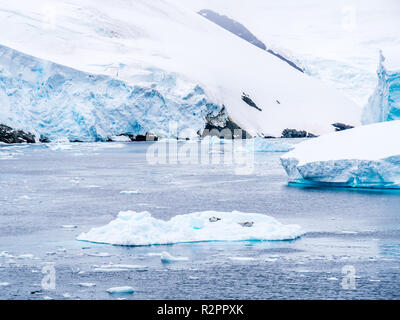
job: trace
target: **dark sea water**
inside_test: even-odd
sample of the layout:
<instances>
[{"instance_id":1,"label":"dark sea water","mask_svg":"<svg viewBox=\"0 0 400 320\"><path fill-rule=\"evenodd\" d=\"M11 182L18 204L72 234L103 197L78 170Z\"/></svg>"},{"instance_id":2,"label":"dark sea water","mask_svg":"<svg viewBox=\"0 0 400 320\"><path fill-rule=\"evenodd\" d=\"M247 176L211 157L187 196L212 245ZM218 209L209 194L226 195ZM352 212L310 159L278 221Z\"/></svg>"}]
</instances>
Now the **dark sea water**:
<instances>
[{"instance_id":1,"label":"dark sea water","mask_svg":"<svg viewBox=\"0 0 400 320\"><path fill-rule=\"evenodd\" d=\"M0 299L283 299L400 299L400 192L392 191L304 188L288 186L285 173L279 162L280 153L255 153L253 171L238 175L233 164L150 164L146 159L146 151L152 143L76 143L63 145L42 145L0 146ZM176 215L206 210L262 213L272 216L284 224L299 224L306 234L293 241L250 242L212 242L134 247L123 247L76 241L76 236L94 227L104 225L114 219L120 210L148 211L156 218L167 220ZM141 268L110 272L99 272L94 269L110 263L141 266ZM51 289L41 286L48 264L54 267L55 288ZM187 261L164 264L158 254L164 251L176 256L189 257ZM129 295L111 295L105 291L111 287L132 286L136 292ZM138 190L139 194L120 194L122 190ZM90 288L81 283L93 283ZM77 228L65 228L70 224Z\"/></svg>"}]
</instances>

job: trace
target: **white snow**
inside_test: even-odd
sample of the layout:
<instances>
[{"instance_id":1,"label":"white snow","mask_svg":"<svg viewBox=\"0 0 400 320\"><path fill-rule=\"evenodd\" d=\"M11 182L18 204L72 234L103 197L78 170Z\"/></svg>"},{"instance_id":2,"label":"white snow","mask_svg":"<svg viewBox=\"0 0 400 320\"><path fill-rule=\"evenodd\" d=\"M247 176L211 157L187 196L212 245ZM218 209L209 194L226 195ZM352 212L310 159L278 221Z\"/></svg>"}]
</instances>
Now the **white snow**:
<instances>
[{"instance_id":1,"label":"white snow","mask_svg":"<svg viewBox=\"0 0 400 320\"><path fill-rule=\"evenodd\" d=\"M133 287L129 286L123 286L119 287L113 287L106 290L108 293L113 294L130 294L134 293L134 291Z\"/></svg>"},{"instance_id":2,"label":"white snow","mask_svg":"<svg viewBox=\"0 0 400 320\"><path fill-rule=\"evenodd\" d=\"M166 252L162 252L160 258L162 263L167 263L183 261L187 261L190 260L186 257L180 257L172 256L170 253Z\"/></svg>"},{"instance_id":3,"label":"white snow","mask_svg":"<svg viewBox=\"0 0 400 320\"><path fill-rule=\"evenodd\" d=\"M333 131L331 124L335 122L357 125L360 120L360 108L349 99L319 81L297 71L281 60L257 48L200 16L194 10L186 8L186 2L175 0L136 1L111 3L105 0L65 0L50 4L48 0L26 1L11 1L0 0L0 28L8 31L0 33L0 122L42 134L54 139L63 137L88 141L103 139L123 133L142 134L149 131L165 137L173 137L177 134L169 132L169 120L177 121L180 132L189 129L195 131L204 128L206 114L219 112L224 104L233 121L253 135L259 134L279 136L284 128L302 129L317 135ZM241 98L244 91L263 111L248 106Z\"/></svg>"},{"instance_id":4,"label":"white snow","mask_svg":"<svg viewBox=\"0 0 400 320\"><path fill-rule=\"evenodd\" d=\"M396 188L400 187L400 140L395 138L400 135L400 120L362 126L352 129L326 135L297 144L294 149L281 157L281 161L289 177L289 181L303 183L331 184L341 186L364 187L391 187Z\"/></svg>"},{"instance_id":5,"label":"white snow","mask_svg":"<svg viewBox=\"0 0 400 320\"><path fill-rule=\"evenodd\" d=\"M230 212L223 212L209 211L178 215L167 221L154 218L149 212L122 211L118 214L117 218L105 226L94 228L87 232L81 234L76 238L80 240L101 243L132 246L139 245L166 244L189 242L212 241L279 240L290 240L301 236L302 232L300 227L296 225L284 225L273 218L264 214L252 213L245 213L236 211ZM253 227L243 227L238 223L248 221L254 222ZM222 219L215 222L210 222L209 218L214 216Z\"/></svg>"},{"instance_id":6,"label":"white snow","mask_svg":"<svg viewBox=\"0 0 400 320\"><path fill-rule=\"evenodd\" d=\"M380 48L384 53L390 51L400 53L400 31L399 24L400 8L398 0L348 0L326 1L321 5L321 0L282 0L276 1L254 0L247 1L239 0L184 0L195 12L204 9L210 9L230 17L243 24L260 40L269 48L285 53L285 56L291 56L300 61L301 65L305 67L306 73L336 88L349 97L361 107L366 103L376 84L376 77L375 73Z\"/></svg>"}]
</instances>

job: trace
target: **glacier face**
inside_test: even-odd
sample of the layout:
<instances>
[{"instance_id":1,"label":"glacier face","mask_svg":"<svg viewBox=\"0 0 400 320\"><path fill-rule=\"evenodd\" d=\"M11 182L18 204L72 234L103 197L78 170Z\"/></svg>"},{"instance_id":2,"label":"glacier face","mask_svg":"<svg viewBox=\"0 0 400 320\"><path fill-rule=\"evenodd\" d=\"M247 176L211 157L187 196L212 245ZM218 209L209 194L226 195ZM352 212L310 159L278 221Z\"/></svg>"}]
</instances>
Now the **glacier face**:
<instances>
[{"instance_id":1,"label":"glacier face","mask_svg":"<svg viewBox=\"0 0 400 320\"><path fill-rule=\"evenodd\" d=\"M281 162L289 177L289 182L307 185L351 187L370 188L400 188L400 142L396 139L390 139L390 137L397 137L400 133L400 121L392 121L363 126L319 137L296 145L292 151L281 157Z\"/></svg>"},{"instance_id":2,"label":"glacier face","mask_svg":"<svg viewBox=\"0 0 400 320\"><path fill-rule=\"evenodd\" d=\"M204 128L206 115L217 114L221 111L221 107L210 102L203 89L196 84L181 80L173 73L167 73L154 69L147 70L149 81L140 85L133 85L114 77L103 75L87 73L44 60L33 57L0 45L0 123L6 123L16 128L25 128L37 134L55 140L61 137L71 140L90 141L101 141L120 134L145 135L148 131L163 137L191 137ZM169 129L170 120L176 122L178 131L174 132Z\"/></svg>"},{"instance_id":3,"label":"glacier face","mask_svg":"<svg viewBox=\"0 0 400 320\"><path fill-rule=\"evenodd\" d=\"M364 107L362 115L362 123L367 124L386 121L396 120L400 119L400 67L396 70L389 70L385 63L385 58L381 51L379 65L377 72L378 78L378 84L372 95L369 99L368 104Z\"/></svg>"}]
</instances>

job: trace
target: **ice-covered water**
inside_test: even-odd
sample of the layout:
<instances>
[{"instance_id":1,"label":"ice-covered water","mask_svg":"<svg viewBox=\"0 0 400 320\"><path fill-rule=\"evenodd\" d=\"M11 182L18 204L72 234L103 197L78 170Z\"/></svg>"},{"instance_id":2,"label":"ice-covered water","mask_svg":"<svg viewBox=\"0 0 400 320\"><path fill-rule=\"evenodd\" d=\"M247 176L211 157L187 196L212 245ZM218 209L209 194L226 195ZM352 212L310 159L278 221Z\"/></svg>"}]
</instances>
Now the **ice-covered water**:
<instances>
[{"instance_id":1,"label":"ice-covered water","mask_svg":"<svg viewBox=\"0 0 400 320\"><path fill-rule=\"evenodd\" d=\"M344 298L399 298L400 222L400 193L396 191L385 191L302 188L288 186L286 174L279 161L282 153L266 152L254 153L254 170L244 175L237 175L233 164L148 164L145 154L151 143L74 143L54 148L44 145L0 146L0 153L13 155L0 160L0 299L119 299L118 295L108 293L107 288L133 288L133 293L123 296L127 299L208 299L327 298L331 299ZM285 225L294 224L301 226L305 234L295 241L236 241L187 243L133 247L116 246L77 241L76 236L95 227L103 226L114 220L119 211L130 211L149 211L155 219L167 221L173 217L193 212L230 212L235 211L267 214ZM343 290L342 283L349 265L355 268L355 290ZM42 281L49 266L54 267L56 280L55 289L42 288ZM172 263L163 263L161 258L186 258ZM125 194L120 191L140 190L138 193Z\"/></svg>"}]
</instances>

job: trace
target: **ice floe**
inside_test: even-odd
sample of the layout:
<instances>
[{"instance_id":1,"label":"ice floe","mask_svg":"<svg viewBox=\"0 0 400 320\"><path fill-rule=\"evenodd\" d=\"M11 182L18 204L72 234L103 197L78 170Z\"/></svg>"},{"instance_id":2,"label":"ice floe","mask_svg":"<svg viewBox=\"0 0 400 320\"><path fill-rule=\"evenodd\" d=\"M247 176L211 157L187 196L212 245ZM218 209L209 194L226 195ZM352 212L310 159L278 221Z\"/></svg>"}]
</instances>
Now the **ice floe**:
<instances>
[{"instance_id":1,"label":"ice floe","mask_svg":"<svg viewBox=\"0 0 400 320\"><path fill-rule=\"evenodd\" d=\"M90 231L81 234L76 238L79 240L100 243L106 243L116 245L134 246L160 244L168 244L190 242L217 241L242 241L289 240L295 239L302 235L301 227L294 225L285 225L273 218L264 214L254 213L245 213L236 211L230 212L221 212L209 211L178 215L166 221L152 217L149 212L121 211L115 220L104 226L91 229ZM243 227L240 223L248 221L254 222L252 227ZM221 218L221 220L214 222L210 222L209 218L214 216Z\"/></svg>"},{"instance_id":2,"label":"ice floe","mask_svg":"<svg viewBox=\"0 0 400 320\"><path fill-rule=\"evenodd\" d=\"M106 290L108 293L113 294L130 294L134 293L134 289L132 287L128 286L123 286L119 287L113 287Z\"/></svg>"},{"instance_id":3,"label":"ice floe","mask_svg":"<svg viewBox=\"0 0 400 320\"><path fill-rule=\"evenodd\" d=\"M171 255L170 253L166 252L162 252L161 257L161 262L163 263L167 263L183 261L187 261L190 260L186 257L176 257Z\"/></svg>"}]
</instances>

